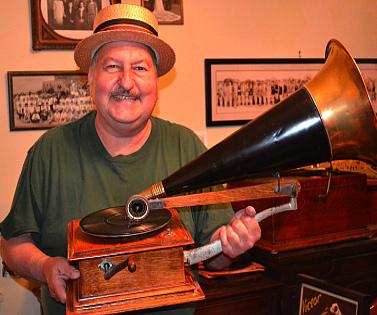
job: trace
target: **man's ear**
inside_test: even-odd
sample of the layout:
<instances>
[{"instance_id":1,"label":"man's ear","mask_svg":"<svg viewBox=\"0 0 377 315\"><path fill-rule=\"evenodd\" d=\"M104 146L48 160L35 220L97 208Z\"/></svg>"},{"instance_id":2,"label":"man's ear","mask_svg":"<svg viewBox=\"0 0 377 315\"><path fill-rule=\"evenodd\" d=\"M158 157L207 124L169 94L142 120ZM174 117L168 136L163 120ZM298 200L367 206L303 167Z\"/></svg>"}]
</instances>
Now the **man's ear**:
<instances>
[{"instance_id":1,"label":"man's ear","mask_svg":"<svg viewBox=\"0 0 377 315\"><path fill-rule=\"evenodd\" d=\"M88 83L90 87L93 79L93 77L94 67L90 66L88 72Z\"/></svg>"}]
</instances>

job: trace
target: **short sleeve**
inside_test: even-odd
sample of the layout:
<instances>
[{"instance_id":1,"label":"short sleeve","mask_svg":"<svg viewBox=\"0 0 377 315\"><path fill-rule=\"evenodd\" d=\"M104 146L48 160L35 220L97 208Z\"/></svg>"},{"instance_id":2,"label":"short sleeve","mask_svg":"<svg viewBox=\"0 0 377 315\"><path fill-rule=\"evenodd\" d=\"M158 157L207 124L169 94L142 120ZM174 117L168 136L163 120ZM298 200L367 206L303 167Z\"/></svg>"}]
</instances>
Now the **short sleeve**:
<instances>
[{"instance_id":1,"label":"short sleeve","mask_svg":"<svg viewBox=\"0 0 377 315\"><path fill-rule=\"evenodd\" d=\"M33 147L28 153L23 165L23 167L18 181L11 208L10 212L0 225L1 233L4 238L7 239L27 233L40 233L40 225L42 220L42 216L39 207L40 201L35 198L39 194L35 191L40 189L38 170L36 171L38 167L35 162L35 152Z\"/></svg>"}]
</instances>

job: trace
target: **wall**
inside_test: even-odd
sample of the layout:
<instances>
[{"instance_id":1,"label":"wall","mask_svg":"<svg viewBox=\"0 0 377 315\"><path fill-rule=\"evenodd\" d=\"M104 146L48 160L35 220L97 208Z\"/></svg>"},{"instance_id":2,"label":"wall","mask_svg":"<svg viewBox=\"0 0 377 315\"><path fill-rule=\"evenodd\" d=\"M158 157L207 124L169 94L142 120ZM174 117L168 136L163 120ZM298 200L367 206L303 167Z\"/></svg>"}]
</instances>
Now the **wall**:
<instances>
[{"instance_id":1,"label":"wall","mask_svg":"<svg viewBox=\"0 0 377 315\"><path fill-rule=\"evenodd\" d=\"M373 0L321 0L313 1L291 0L268 0L264 1L248 0L184 0L184 25L160 25L160 36L172 45L178 57L174 70L160 80L160 101L155 112L158 116L184 124L206 135L208 145L212 146L236 129L228 127L205 128L204 58L297 58L299 50L303 58L319 58L324 56L324 49L329 39L336 38L344 44L355 58L377 58L377 2ZM53 70L70 70L75 69L71 51L31 51L30 5L26 0L7 1L0 12L1 25L0 32L1 43L0 56L0 137L2 151L0 159L0 221L4 218L9 210L17 180L27 150L43 131L9 131L8 101L6 71ZM2 304L0 301L0 314L38 314L39 310L36 300L29 292L9 278L0 279L0 293L4 294ZM15 297L16 303L10 301L10 296Z\"/></svg>"}]
</instances>

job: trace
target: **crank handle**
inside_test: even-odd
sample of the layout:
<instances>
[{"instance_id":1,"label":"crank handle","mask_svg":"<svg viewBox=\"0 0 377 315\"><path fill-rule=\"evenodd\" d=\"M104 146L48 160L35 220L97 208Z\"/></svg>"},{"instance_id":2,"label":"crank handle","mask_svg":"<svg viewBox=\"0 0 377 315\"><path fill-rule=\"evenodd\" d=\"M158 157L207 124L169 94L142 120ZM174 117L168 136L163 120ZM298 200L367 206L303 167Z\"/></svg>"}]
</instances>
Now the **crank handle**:
<instances>
[{"instance_id":1,"label":"crank handle","mask_svg":"<svg viewBox=\"0 0 377 315\"><path fill-rule=\"evenodd\" d=\"M136 264L133 257L130 257L125 260L121 262L118 264L113 263L112 261L106 258L98 265L98 268L104 272L104 279L106 280L110 280L113 276L121 271L126 268L132 273L136 271Z\"/></svg>"}]
</instances>

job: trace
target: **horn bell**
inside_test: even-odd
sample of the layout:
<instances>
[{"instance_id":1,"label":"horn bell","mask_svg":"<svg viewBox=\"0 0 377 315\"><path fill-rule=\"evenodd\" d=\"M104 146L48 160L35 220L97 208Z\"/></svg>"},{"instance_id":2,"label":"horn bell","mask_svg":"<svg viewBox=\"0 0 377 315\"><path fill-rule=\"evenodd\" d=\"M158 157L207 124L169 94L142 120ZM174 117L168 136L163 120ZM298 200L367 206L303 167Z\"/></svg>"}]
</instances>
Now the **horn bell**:
<instances>
[{"instance_id":1,"label":"horn bell","mask_svg":"<svg viewBox=\"0 0 377 315\"><path fill-rule=\"evenodd\" d=\"M316 106L320 113L323 123L328 135L331 147L331 160L340 160L347 159L360 160L368 163L377 166L377 122L365 84L359 69L354 60L344 47L339 41L333 39L327 44L326 51L326 62L319 72L310 82L305 85L311 95Z\"/></svg>"}]
</instances>

